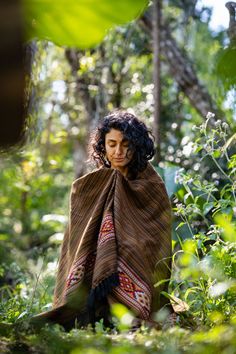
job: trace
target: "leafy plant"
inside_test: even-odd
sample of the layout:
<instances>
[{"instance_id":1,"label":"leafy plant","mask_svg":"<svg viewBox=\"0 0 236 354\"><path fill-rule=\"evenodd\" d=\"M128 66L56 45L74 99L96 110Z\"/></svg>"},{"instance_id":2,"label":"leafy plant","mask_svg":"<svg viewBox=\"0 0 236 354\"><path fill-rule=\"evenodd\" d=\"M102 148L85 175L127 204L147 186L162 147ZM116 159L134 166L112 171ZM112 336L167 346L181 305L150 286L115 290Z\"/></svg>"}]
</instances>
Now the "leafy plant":
<instances>
[{"instance_id":1,"label":"leafy plant","mask_svg":"<svg viewBox=\"0 0 236 354\"><path fill-rule=\"evenodd\" d=\"M182 169L177 172L175 181L183 187L176 193L177 197L174 209L176 216L181 219L176 229L180 249L176 251L173 258L174 270L173 279L171 285L173 295L182 297L188 304L192 315L198 326L212 326L232 321L236 314L235 310L236 300L235 292L236 286L236 231L235 214L236 210L235 189L236 182L235 177L235 154L230 152L227 133L228 127L226 123L219 120L214 123L214 128L209 127L210 120L215 116L209 112L206 121L199 127L195 127L199 134L194 143L195 154L203 151L202 159L209 158L214 162L214 170L211 169L211 174L202 175L191 172L187 173ZM187 226L188 239L184 239L178 232L183 226ZM212 181L213 174L218 178Z\"/></svg>"}]
</instances>

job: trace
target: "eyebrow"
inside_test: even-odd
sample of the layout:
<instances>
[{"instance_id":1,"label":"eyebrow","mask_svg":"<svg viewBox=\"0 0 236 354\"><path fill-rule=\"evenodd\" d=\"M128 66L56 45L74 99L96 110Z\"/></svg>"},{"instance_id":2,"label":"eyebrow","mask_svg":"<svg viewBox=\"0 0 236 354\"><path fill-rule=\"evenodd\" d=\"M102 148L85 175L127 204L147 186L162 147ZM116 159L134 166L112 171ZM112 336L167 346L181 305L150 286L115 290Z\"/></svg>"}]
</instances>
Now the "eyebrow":
<instances>
[{"instance_id":1,"label":"eyebrow","mask_svg":"<svg viewBox=\"0 0 236 354\"><path fill-rule=\"evenodd\" d=\"M112 139L108 139L108 142L117 142L117 140ZM122 139L121 143L122 142L128 142L128 139Z\"/></svg>"}]
</instances>

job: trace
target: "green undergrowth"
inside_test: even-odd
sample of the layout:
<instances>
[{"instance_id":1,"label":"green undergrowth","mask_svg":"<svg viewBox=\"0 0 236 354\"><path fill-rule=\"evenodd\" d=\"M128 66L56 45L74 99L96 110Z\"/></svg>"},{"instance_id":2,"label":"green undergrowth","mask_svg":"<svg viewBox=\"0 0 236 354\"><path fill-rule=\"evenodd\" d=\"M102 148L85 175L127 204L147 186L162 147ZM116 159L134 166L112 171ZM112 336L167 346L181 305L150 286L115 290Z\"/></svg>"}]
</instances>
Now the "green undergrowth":
<instances>
[{"instance_id":1,"label":"green undergrowth","mask_svg":"<svg viewBox=\"0 0 236 354\"><path fill-rule=\"evenodd\" d=\"M12 334L12 337L3 340L2 345L5 344L6 352L17 353L39 353L57 354L64 353L77 354L81 353L92 354L113 353L111 354L130 353L144 354L147 353L161 353L176 354L181 353L212 354L231 354L235 353L236 341L235 335L236 323L232 323L227 325L218 325L208 331L204 330L199 330L193 331L177 327L171 328L165 331L148 330L143 327L137 333L130 333L126 331L111 334L101 329L101 325L97 323L96 334L89 330L81 330L75 329L70 331L69 333L65 332L58 326L46 327L36 334L18 333Z\"/></svg>"},{"instance_id":2,"label":"green undergrowth","mask_svg":"<svg viewBox=\"0 0 236 354\"><path fill-rule=\"evenodd\" d=\"M0 248L1 255L5 260L0 267L0 336L0 353L66 353L73 354L82 353L91 354L110 353L114 354L125 353L154 353L177 354L181 353L202 354L232 354L236 353L236 234L235 220L236 212L236 153L233 143L234 139L226 123L216 120L211 113L202 125L194 128L196 136L192 146L192 153L198 167L187 171L180 169L176 174L176 192L173 198L173 214L174 214L172 275L168 293L163 292L164 296L168 297L177 311L176 323L172 327L168 325L165 310L156 314L156 319L162 326L162 330L151 329L144 325L136 333L131 333L129 329L133 318L131 313L121 305L112 308L116 329L108 331L104 329L102 321L96 324L95 333L90 327L85 330L77 329L66 332L58 325L47 326L35 332L27 325L27 320L31 315L50 309L55 278L58 243L54 248L53 242L59 242L57 237L52 238L46 252L32 255L19 251L9 252L15 246L5 239L4 247ZM58 236L58 224L50 224L50 232L54 228L55 235Z\"/></svg>"}]
</instances>

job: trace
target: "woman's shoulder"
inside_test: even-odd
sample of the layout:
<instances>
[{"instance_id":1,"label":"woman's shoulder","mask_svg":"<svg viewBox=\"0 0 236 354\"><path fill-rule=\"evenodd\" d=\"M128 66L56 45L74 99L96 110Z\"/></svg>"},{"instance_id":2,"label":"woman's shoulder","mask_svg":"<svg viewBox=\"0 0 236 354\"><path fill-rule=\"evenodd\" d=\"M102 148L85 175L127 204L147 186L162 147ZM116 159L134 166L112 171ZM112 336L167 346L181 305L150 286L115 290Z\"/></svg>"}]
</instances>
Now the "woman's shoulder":
<instances>
[{"instance_id":1,"label":"woman's shoulder","mask_svg":"<svg viewBox=\"0 0 236 354\"><path fill-rule=\"evenodd\" d=\"M113 174L113 170L109 168L102 166L102 167L94 169L91 171L80 177L76 179L72 182L72 189L75 190L80 186L82 185L84 186L88 183L92 185L94 184L98 184L98 183L103 181Z\"/></svg>"}]
</instances>

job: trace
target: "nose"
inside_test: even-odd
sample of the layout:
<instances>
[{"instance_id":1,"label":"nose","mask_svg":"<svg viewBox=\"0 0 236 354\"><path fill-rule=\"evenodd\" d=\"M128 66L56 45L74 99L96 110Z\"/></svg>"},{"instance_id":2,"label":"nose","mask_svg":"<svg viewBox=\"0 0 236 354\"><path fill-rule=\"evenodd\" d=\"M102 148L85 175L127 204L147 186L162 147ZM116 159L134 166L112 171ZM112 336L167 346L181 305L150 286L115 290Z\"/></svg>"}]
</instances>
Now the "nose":
<instances>
[{"instance_id":1,"label":"nose","mask_svg":"<svg viewBox=\"0 0 236 354\"><path fill-rule=\"evenodd\" d=\"M118 156L122 155L123 151L122 146L118 145L117 146L115 152L117 157Z\"/></svg>"}]
</instances>

